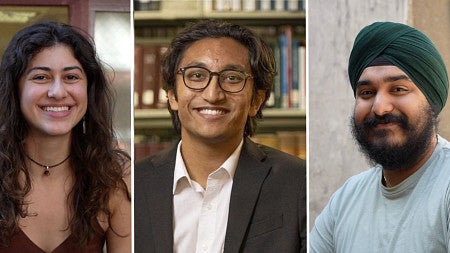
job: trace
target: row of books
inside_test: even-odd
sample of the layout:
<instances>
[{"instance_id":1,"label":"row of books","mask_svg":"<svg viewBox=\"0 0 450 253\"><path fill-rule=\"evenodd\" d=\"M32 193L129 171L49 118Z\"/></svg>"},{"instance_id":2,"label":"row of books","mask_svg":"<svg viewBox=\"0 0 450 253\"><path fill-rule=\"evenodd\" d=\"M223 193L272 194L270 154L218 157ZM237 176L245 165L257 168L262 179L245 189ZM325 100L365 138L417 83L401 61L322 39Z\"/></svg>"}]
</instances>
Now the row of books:
<instances>
[{"instance_id":1,"label":"row of books","mask_svg":"<svg viewBox=\"0 0 450 253\"><path fill-rule=\"evenodd\" d=\"M251 11L305 11L305 0L203 0L203 10L206 12L216 11L220 12L225 11ZM165 2L173 2L179 0L134 0L134 10L141 11L147 11L162 10ZM191 1L192 8L197 8L199 0L188 0ZM185 6L187 1L182 1L181 5Z\"/></svg>"},{"instance_id":2,"label":"row of books","mask_svg":"<svg viewBox=\"0 0 450 253\"><path fill-rule=\"evenodd\" d=\"M133 2L134 10L141 11L160 10L161 10L161 0L134 0Z\"/></svg>"},{"instance_id":3,"label":"row of books","mask_svg":"<svg viewBox=\"0 0 450 253\"><path fill-rule=\"evenodd\" d=\"M151 40L156 41L163 41L170 42L170 38L171 39L184 30L189 23L189 20L185 23L177 24L173 24L166 26L136 26L134 31L136 38L143 39L147 41ZM285 26L275 25L248 25L246 26L256 33L268 40L272 40L280 35L280 34L285 33ZM290 28L294 37L303 37L306 32L304 25L290 25Z\"/></svg>"},{"instance_id":4,"label":"row of books","mask_svg":"<svg viewBox=\"0 0 450 253\"><path fill-rule=\"evenodd\" d=\"M304 33L305 35L305 27L298 25L296 26L288 25L282 26L256 27L251 27L255 32L259 34L271 44L277 63L278 74L276 77L271 96L267 102L266 106L269 107L286 109L291 108L306 110L306 47Z\"/></svg>"},{"instance_id":5,"label":"row of books","mask_svg":"<svg viewBox=\"0 0 450 253\"><path fill-rule=\"evenodd\" d=\"M134 60L135 60L134 83L134 108L136 109L167 108L167 98L166 93L162 88L163 83L160 63L162 55L167 48L166 46L158 45L135 45L135 55Z\"/></svg>"},{"instance_id":6,"label":"row of books","mask_svg":"<svg viewBox=\"0 0 450 253\"><path fill-rule=\"evenodd\" d=\"M183 26L171 26L167 27L149 26L139 26L135 27L135 36L138 38L152 38L156 40L167 40L167 42L170 42L170 39L174 37L182 31L183 31L185 27Z\"/></svg>"},{"instance_id":7,"label":"row of books","mask_svg":"<svg viewBox=\"0 0 450 253\"><path fill-rule=\"evenodd\" d=\"M225 11L304 11L304 0L204 0L204 11L207 12L216 11L220 12Z\"/></svg>"},{"instance_id":8,"label":"row of books","mask_svg":"<svg viewBox=\"0 0 450 253\"><path fill-rule=\"evenodd\" d=\"M169 147L176 141L178 140L174 139L161 139L160 136L138 136L135 138L134 147L134 155L135 161L141 160L141 159L158 152Z\"/></svg>"},{"instance_id":9,"label":"row of books","mask_svg":"<svg viewBox=\"0 0 450 253\"><path fill-rule=\"evenodd\" d=\"M286 109L290 108L306 110L306 48L302 38L294 35L292 26L287 25L274 32L279 34L277 35L272 34L269 40L272 46L275 56L277 62L278 74L275 79L272 93L265 107ZM167 48L166 45L136 45L135 47L134 100L134 109L162 108L166 107L167 103L166 93L162 90L162 79L160 62L161 56Z\"/></svg>"},{"instance_id":10,"label":"row of books","mask_svg":"<svg viewBox=\"0 0 450 253\"><path fill-rule=\"evenodd\" d=\"M278 131L274 133L269 133L257 134L250 138L257 143L263 144L267 146L275 148L292 155L297 156L305 160L307 156L306 151L307 150L306 145L306 131Z\"/></svg>"},{"instance_id":11,"label":"row of books","mask_svg":"<svg viewBox=\"0 0 450 253\"><path fill-rule=\"evenodd\" d=\"M306 46L302 37L297 37L293 32L293 26L287 25L281 28L281 33L276 38L271 40L272 48L277 62L278 74L276 77L271 97L267 103L268 107L280 108L284 109L291 108L306 110Z\"/></svg>"}]
</instances>

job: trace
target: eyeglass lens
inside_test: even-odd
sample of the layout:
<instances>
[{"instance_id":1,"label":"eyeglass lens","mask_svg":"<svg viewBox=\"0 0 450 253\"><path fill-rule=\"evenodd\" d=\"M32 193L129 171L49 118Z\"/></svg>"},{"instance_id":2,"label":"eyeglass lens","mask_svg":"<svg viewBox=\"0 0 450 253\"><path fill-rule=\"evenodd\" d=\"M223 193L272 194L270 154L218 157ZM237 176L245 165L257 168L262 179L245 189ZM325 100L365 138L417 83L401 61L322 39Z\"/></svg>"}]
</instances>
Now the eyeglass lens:
<instances>
[{"instance_id":1,"label":"eyeglass lens","mask_svg":"<svg viewBox=\"0 0 450 253\"><path fill-rule=\"evenodd\" d=\"M211 74L212 75L219 75L219 84L223 90L231 92L237 92L241 90L245 84L246 80L246 74L239 71L233 70L224 70L220 72L211 72L206 69L198 67L194 67L192 68L185 68L184 71L184 76L183 76L185 84L190 88L199 90L205 88L209 83L212 78Z\"/></svg>"}]
</instances>

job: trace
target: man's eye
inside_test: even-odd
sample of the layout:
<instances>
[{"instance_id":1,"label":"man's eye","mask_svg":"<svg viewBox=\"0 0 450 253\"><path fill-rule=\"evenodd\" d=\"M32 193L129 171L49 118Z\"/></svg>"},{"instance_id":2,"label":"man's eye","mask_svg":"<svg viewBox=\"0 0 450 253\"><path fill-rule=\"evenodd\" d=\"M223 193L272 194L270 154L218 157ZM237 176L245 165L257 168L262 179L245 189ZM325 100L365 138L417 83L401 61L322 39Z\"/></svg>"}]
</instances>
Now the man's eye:
<instances>
[{"instance_id":1,"label":"man's eye","mask_svg":"<svg viewBox=\"0 0 450 253\"><path fill-rule=\"evenodd\" d=\"M240 80L240 79L238 76L234 75L228 75L226 79L231 80L229 81Z\"/></svg>"},{"instance_id":2,"label":"man's eye","mask_svg":"<svg viewBox=\"0 0 450 253\"><path fill-rule=\"evenodd\" d=\"M370 90L363 90L359 92L359 96L369 96L373 94L374 92Z\"/></svg>"},{"instance_id":3,"label":"man's eye","mask_svg":"<svg viewBox=\"0 0 450 253\"><path fill-rule=\"evenodd\" d=\"M225 72L227 73L223 73L221 78L226 82L231 83L238 83L242 82L245 78L241 73L229 72Z\"/></svg>"},{"instance_id":4,"label":"man's eye","mask_svg":"<svg viewBox=\"0 0 450 253\"><path fill-rule=\"evenodd\" d=\"M402 87L396 87L392 90L395 92L403 92L408 90Z\"/></svg>"},{"instance_id":5,"label":"man's eye","mask_svg":"<svg viewBox=\"0 0 450 253\"><path fill-rule=\"evenodd\" d=\"M192 81L199 80L203 80L205 79L205 75L199 72L194 72L196 73L190 73L188 76L189 80L194 80Z\"/></svg>"}]
</instances>

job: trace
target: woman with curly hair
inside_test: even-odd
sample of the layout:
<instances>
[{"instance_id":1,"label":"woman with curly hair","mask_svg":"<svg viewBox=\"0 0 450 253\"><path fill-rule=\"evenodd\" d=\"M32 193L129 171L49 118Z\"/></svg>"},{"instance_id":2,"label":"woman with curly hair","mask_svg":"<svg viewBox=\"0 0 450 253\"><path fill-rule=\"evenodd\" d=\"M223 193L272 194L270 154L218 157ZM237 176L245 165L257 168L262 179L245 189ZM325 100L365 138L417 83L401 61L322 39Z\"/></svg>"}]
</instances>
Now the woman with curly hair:
<instances>
[{"instance_id":1,"label":"woman with curly hair","mask_svg":"<svg viewBox=\"0 0 450 253\"><path fill-rule=\"evenodd\" d=\"M4 53L0 67L0 168L0 252L101 252L105 243L108 252L131 252L130 156L118 148L112 124L114 96L90 37L71 26L52 22L43 22L24 28L15 35Z\"/></svg>"}]
</instances>

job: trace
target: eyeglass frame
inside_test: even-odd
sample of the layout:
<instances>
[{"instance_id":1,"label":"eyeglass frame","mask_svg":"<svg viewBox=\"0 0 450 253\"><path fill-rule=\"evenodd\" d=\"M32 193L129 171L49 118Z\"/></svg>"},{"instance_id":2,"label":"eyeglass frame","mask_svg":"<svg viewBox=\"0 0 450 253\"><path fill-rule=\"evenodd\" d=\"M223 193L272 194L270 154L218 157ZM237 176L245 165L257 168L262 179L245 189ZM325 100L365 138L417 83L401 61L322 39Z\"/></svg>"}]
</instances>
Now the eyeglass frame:
<instances>
[{"instance_id":1,"label":"eyeglass frame","mask_svg":"<svg viewBox=\"0 0 450 253\"><path fill-rule=\"evenodd\" d=\"M232 93L238 93L242 91L245 87L248 78L253 78L253 76L249 74L244 71L228 68L229 69L224 69L218 72L212 71L206 68L207 67L197 66L188 66L186 67L180 67L176 73L182 75L184 85L188 88L197 91L201 91L207 88L211 82L212 79L215 74L218 78L218 84L221 89L225 92ZM208 71L209 75L209 79L205 86L201 88L193 88L187 85L185 79L185 72L187 69L191 69L192 68L200 68L205 70ZM244 75L245 77L244 82L241 89L237 91L229 91L224 89L221 84L220 79L220 75L226 71L235 71L240 73Z\"/></svg>"}]
</instances>

